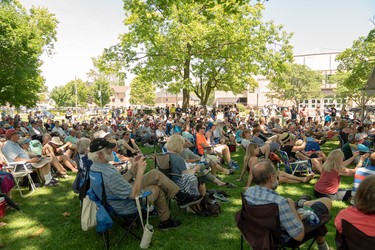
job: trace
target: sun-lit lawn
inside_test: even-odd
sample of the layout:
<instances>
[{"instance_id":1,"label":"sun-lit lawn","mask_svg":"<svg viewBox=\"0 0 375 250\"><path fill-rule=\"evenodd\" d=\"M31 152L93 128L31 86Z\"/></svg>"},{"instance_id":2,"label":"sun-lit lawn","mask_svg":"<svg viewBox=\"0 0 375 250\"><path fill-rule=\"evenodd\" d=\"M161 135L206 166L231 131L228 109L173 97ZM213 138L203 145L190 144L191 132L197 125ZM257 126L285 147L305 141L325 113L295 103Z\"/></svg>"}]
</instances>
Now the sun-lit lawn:
<instances>
[{"instance_id":1,"label":"sun-lit lawn","mask_svg":"<svg viewBox=\"0 0 375 250\"><path fill-rule=\"evenodd\" d=\"M53 188L39 188L30 196L25 199L21 198L16 190L13 191L14 199L21 208L23 212L7 211L7 216L0 221L8 223L0 229L0 243L6 245L6 249L103 249L103 240L94 230L87 232L82 231L80 227L80 207L77 195L70 189L74 178L74 174L70 174L72 178L65 180L61 180L61 185ZM220 175L224 180L234 183L238 186L233 189L225 189L231 196L230 202L222 204L222 214L218 217L199 217L178 208L173 201L171 206L172 214L183 222L182 226L178 229L162 232L156 229L152 243L152 249L240 249L240 234L235 225L234 215L241 207L240 193L246 182L236 183L239 173L231 176ZM284 184L276 190L282 195L296 200L303 193L313 195L313 186L316 182L318 176L309 184ZM333 218L328 224L329 232L327 238L329 245L334 247L334 240L335 232L333 220L338 211L348 205L342 202L335 202L332 212ZM138 249L139 242L134 238L127 235L120 245L113 249ZM121 230L116 224L111 233L112 245L121 236ZM232 153L233 157L242 167L244 151L239 147L236 153ZM328 142L323 148L326 152L337 147L337 142ZM353 178L345 177L341 180L345 186L350 186ZM158 219L153 217L150 223L157 227ZM152 149L146 147L143 152L147 154L152 153ZM221 189L208 183L208 189ZM153 162L149 159L149 168L153 168Z\"/></svg>"}]
</instances>

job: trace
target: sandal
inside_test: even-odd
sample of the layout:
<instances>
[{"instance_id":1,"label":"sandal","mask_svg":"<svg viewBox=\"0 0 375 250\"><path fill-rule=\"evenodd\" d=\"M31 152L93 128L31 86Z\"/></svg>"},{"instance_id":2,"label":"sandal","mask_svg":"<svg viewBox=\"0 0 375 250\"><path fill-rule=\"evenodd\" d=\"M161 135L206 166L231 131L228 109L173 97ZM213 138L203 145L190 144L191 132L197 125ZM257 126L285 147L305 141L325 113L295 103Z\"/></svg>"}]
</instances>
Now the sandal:
<instances>
[{"instance_id":1,"label":"sandal","mask_svg":"<svg viewBox=\"0 0 375 250\"><path fill-rule=\"evenodd\" d=\"M224 186L223 184L223 187L232 188L236 187L237 186L231 183L227 182L226 182Z\"/></svg>"}]
</instances>

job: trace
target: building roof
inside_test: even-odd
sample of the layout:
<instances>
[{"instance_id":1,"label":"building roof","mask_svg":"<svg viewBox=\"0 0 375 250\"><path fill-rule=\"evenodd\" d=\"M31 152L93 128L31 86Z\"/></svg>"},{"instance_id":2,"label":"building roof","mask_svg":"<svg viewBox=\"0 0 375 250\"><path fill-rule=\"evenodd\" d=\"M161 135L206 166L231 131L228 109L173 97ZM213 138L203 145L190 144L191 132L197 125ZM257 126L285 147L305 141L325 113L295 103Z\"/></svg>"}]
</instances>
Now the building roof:
<instances>
[{"instance_id":1,"label":"building roof","mask_svg":"<svg viewBox=\"0 0 375 250\"><path fill-rule=\"evenodd\" d=\"M125 92L130 89L130 86L111 86L111 87L115 93L120 93Z\"/></svg>"},{"instance_id":2,"label":"building roof","mask_svg":"<svg viewBox=\"0 0 375 250\"><path fill-rule=\"evenodd\" d=\"M236 103L238 101L239 97L221 97L219 98L218 98L214 101L217 103Z\"/></svg>"}]
</instances>

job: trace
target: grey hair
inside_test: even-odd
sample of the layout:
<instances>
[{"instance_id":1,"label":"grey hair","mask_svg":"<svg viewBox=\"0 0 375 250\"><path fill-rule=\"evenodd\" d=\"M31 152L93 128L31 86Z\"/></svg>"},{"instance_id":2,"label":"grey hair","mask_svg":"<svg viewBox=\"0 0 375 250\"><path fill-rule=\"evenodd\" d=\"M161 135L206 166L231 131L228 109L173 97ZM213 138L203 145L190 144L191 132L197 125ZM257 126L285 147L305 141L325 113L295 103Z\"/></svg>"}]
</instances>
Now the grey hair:
<instances>
[{"instance_id":1,"label":"grey hair","mask_svg":"<svg viewBox=\"0 0 375 250\"><path fill-rule=\"evenodd\" d=\"M91 142L90 139L84 137L80 139L77 142L77 150L79 154L87 154L90 143Z\"/></svg>"},{"instance_id":2,"label":"grey hair","mask_svg":"<svg viewBox=\"0 0 375 250\"><path fill-rule=\"evenodd\" d=\"M99 157L99 153L103 152L107 149L105 148L102 149L95 152L90 152L88 153L88 157L90 160L94 162L98 162L100 160Z\"/></svg>"}]
</instances>

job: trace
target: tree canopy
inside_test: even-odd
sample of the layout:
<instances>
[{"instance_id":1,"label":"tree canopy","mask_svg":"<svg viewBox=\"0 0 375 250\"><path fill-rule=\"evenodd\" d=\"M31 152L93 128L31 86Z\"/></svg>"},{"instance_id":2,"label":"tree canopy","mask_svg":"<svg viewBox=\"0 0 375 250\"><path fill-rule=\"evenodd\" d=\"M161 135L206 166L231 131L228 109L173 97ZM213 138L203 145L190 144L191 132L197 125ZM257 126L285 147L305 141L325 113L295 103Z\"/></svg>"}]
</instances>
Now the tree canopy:
<instances>
[{"instance_id":1,"label":"tree canopy","mask_svg":"<svg viewBox=\"0 0 375 250\"><path fill-rule=\"evenodd\" d=\"M155 87L152 83L147 81L147 79L143 79L140 77L135 77L132 81L130 86L131 88L130 97L129 102L133 105L149 105L151 106L155 105L155 97L156 99L155 91Z\"/></svg>"},{"instance_id":2,"label":"tree canopy","mask_svg":"<svg viewBox=\"0 0 375 250\"><path fill-rule=\"evenodd\" d=\"M30 107L35 105L39 99L38 95L43 88L44 83L44 79L41 75L40 67L42 64L40 57L44 51L51 54L53 50L53 45L56 40L56 34L57 20L53 14L49 13L47 9L34 7L27 11L18 1L9 0L7 1L0 1L0 105L10 104L17 106L24 105Z\"/></svg>"},{"instance_id":3,"label":"tree canopy","mask_svg":"<svg viewBox=\"0 0 375 250\"><path fill-rule=\"evenodd\" d=\"M375 66L375 28L368 33L367 37L360 37L353 42L352 47L346 49L335 58L339 62L338 71L334 76L334 80L338 85L336 93L339 97L346 97L356 103L360 107L364 107L370 100L375 100L374 96L367 95L367 93L363 90L371 73Z\"/></svg>"},{"instance_id":4,"label":"tree canopy","mask_svg":"<svg viewBox=\"0 0 375 250\"><path fill-rule=\"evenodd\" d=\"M62 86L57 86L52 89L50 96L51 99L55 101L56 105L59 107L76 107L76 96L77 98L77 104L80 106L86 107L89 101L90 94L90 88L88 87L88 83L80 79L76 79L78 80L73 80Z\"/></svg>"},{"instance_id":5,"label":"tree canopy","mask_svg":"<svg viewBox=\"0 0 375 250\"><path fill-rule=\"evenodd\" d=\"M128 70L154 84L167 89L171 93L183 92L183 108L189 104L189 92L195 92L200 99L202 106L206 104L211 92L215 90L231 91L235 93L241 93L254 83L249 76L259 74L272 76L284 70L284 62L292 60L291 46L288 41L290 37L281 27L269 22L262 22L263 5L258 3L253 5L248 1L229 0L225 1L178 0L174 1L156 0L151 1L131 0L124 0L125 22L128 32L122 35L119 43L105 50L98 60L101 64L100 69L107 72L111 70L121 72Z\"/></svg>"},{"instance_id":6,"label":"tree canopy","mask_svg":"<svg viewBox=\"0 0 375 250\"><path fill-rule=\"evenodd\" d=\"M310 69L306 65L293 64L289 64L286 71L277 78L272 79L272 81L267 87L271 90L266 96L272 99L285 100L291 101L296 105L297 109L302 100L310 98L315 98L321 95L320 91L322 82L322 75Z\"/></svg>"}]
</instances>

